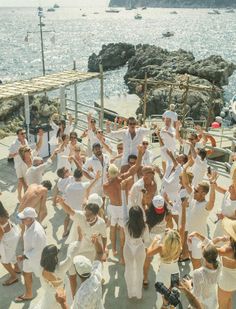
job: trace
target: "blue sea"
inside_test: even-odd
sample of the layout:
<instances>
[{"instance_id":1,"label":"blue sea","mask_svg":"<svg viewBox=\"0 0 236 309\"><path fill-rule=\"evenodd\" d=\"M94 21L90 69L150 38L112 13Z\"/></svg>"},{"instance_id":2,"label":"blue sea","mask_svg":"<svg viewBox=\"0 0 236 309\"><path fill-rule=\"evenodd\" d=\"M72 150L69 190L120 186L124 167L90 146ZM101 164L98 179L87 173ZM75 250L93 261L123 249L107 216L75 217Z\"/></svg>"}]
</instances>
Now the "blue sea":
<instances>
[{"instance_id":1,"label":"blue sea","mask_svg":"<svg viewBox=\"0 0 236 309\"><path fill-rule=\"evenodd\" d=\"M46 73L56 72L72 68L73 59L76 59L78 70L87 71L88 56L93 52L98 53L102 45L112 42L126 42L134 44L144 43L153 44L169 50L176 50L180 48L193 52L197 60L216 54L236 63L236 13L228 13L220 9L221 15L209 15L207 9L171 9L149 8L143 11L139 9L128 11L121 7L119 14L105 13L106 5L93 6L92 1L84 1L82 6L72 7L61 7L54 12L48 12L45 7L44 31L55 31L55 44L53 40L54 32L45 32L44 37ZM0 36L0 78L3 82L7 82L42 75L42 69L40 43L37 8L15 8L0 8L1 31ZM106 73L105 88L105 96L121 94L127 91L123 78L127 68L123 68ZM79 85L79 98L88 102L96 100L99 96L99 81L91 81ZM225 90L228 100L236 91L236 71ZM162 32L173 31L175 35L169 38L162 38ZM142 20L137 20L133 18L137 12L142 14ZM28 42L24 41L28 31L32 31L28 36ZM173 15L169 13L174 10L179 14ZM85 18L81 14L86 14Z\"/></svg>"}]
</instances>

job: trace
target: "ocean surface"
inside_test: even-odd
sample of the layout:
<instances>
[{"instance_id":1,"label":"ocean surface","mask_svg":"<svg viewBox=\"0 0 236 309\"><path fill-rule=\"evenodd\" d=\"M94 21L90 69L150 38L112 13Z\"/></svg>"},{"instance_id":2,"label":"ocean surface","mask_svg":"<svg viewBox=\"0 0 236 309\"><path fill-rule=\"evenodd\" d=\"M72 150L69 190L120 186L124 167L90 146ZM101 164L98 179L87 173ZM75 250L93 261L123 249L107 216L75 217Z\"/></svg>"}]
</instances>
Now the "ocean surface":
<instances>
[{"instance_id":1,"label":"ocean surface","mask_svg":"<svg viewBox=\"0 0 236 309\"><path fill-rule=\"evenodd\" d=\"M44 31L55 30L55 43L52 43L54 32L45 32L44 36L46 72L50 73L72 68L74 58L79 70L87 71L88 56L93 52L98 53L102 45L112 42L126 42L134 44L144 43L153 44L169 50L176 50L180 48L193 52L197 60L216 54L236 63L236 13L228 13L220 9L221 15L209 15L207 9L174 9L179 13L175 15L170 14L171 9L149 8L143 11L139 10L126 11L123 7L118 14L105 13L105 5L94 7L89 0L87 7L84 0L84 7L70 8L61 7L54 12L47 12L45 7ZM0 19L1 23L0 38L0 79L4 82L34 77L42 74L40 42L37 12L37 8L0 8ZM126 67L117 70L106 73L105 88L105 96L109 96L126 93L127 89L122 78L126 71ZM86 102L91 102L99 98L99 82L94 80L79 85L79 98ZM225 89L227 100L236 92L236 71ZM162 32L173 31L175 35L169 38L162 38ZM138 12L142 14L142 20L135 20L134 16ZM28 31L32 31L28 36L28 42L24 41ZM82 14L87 14L83 18Z\"/></svg>"}]
</instances>

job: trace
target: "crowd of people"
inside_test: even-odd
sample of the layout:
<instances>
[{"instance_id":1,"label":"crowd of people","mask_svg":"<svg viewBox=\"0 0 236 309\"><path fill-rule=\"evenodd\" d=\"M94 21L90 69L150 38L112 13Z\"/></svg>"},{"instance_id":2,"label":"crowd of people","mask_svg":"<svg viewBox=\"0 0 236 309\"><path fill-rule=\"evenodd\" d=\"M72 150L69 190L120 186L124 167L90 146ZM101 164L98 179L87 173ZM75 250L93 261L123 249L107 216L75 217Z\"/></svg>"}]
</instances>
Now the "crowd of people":
<instances>
[{"instance_id":1,"label":"crowd of people","mask_svg":"<svg viewBox=\"0 0 236 309\"><path fill-rule=\"evenodd\" d=\"M19 273L23 273L25 290L23 294L16 297L15 302L31 301L35 295L32 287L33 275L40 278L43 291L39 301L32 308L45 309L52 308L75 309L79 308L100 309L104 308L102 297L103 274L102 267L109 255L116 257L118 262L123 266L128 298L141 300L144 296L143 289L151 289L156 293L154 286L156 282L163 284L169 292L178 288L188 301L190 308L219 309L232 309L232 297L236 287L236 180L232 171L232 183L229 188L223 188L217 182L217 172L210 169L207 163L206 138L205 132L199 127L183 139L180 134L181 124L172 106L163 116L163 126L152 130L137 123L135 117L129 117L125 125L118 122L113 123L106 121L106 133L97 126L96 119L89 113L88 118L88 128L79 136L73 129L72 117L57 124L51 121L54 134L50 141L51 157L45 161L39 156L43 141L43 131L39 129L37 145L28 145L24 129L18 129L16 139L9 149L9 158L13 158L17 177L17 195L19 203L16 210L18 220L11 222L6 205L0 202L0 261L10 276L2 283L6 287L19 282ZM57 160L56 181L53 190L53 206L64 209L64 229L61 237L68 246L66 258L62 261L57 260L59 250L56 245L48 244L46 219L48 215L47 207L48 193L52 188L52 183L43 177L44 173L53 166L53 160ZM208 218L215 206L216 191L222 193L222 206L217 215L216 228L210 240L207 222ZM157 308L171 308L172 300L164 293L158 294ZM193 269L188 276L180 278L180 264L189 262ZM151 281L149 271L154 256L158 257L153 265L156 276L155 282ZM160 146L152 148L151 141L154 134ZM23 243L23 250L21 256L16 254L19 242ZM160 153L162 163L157 165L155 160Z\"/></svg>"}]
</instances>

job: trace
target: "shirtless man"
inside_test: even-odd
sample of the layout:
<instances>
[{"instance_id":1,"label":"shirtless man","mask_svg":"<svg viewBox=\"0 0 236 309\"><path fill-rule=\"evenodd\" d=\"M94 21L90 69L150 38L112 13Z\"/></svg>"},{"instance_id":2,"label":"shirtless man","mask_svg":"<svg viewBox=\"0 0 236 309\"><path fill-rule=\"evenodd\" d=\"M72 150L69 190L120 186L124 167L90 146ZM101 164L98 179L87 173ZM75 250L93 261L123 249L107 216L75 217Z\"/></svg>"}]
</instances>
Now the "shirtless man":
<instances>
[{"instance_id":1,"label":"shirtless man","mask_svg":"<svg viewBox=\"0 0 236 309\"><path fill-rule=\"evenodd\" d=\"M145 149L140 144L138 147L138 156L135 164L125 173L119 175L119 169L113 164L110 165L108 171L108 182L103 185L103 189L105 194L109 197L110 203L108 207L108 211L110 216L111 223L110 230L110 236L112 247L113 256L117 255L116 244L116 240L117 224L120 228L120 263L124 265L123 250L124 242L123 219L123 213L121 195L121 189L120 185L121 181L135 174L139 168L141 163L143 154ZM131 180L132 182L132 177Z\"/></svg>"},{"instance_id":2,"label":"shirtless man","mask_svg":"<svg viewBox=\"0 0 236 309\"><path fill-rule=\"evenodd\" d=\"M43 181L41 185L33 184L29 186L22 199L20 205L18 209L18 213L22 212L25 208L30 206L30 207L35 209L38 215L38 222L41 223L47 215L46 200L48 191L51 190L52 185L50 181L46 180L44 181Z\"/></svg>"}]
</instances>

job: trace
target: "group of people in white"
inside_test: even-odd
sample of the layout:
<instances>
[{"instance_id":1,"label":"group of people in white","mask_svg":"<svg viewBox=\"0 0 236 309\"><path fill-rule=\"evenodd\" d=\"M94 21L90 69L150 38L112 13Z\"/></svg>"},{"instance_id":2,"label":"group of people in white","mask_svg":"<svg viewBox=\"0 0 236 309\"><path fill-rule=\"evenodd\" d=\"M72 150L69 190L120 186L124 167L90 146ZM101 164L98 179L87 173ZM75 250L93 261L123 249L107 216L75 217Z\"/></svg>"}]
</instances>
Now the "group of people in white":
<instances>
[{"instance_id":1,"label":"group of people in white","mask_svg":"<svg viewBox=\"0 0 236 309\"><path fill-rule=\"evenodd\" d=\"M39 277L44 293L32 308L44 309L51 308L80 308L103 309L102 288L103 281L102 266L110 255L117 258L117 263L124 265L128 298L136 298L140 300L145 296L142 289L154 289L154 283L149 280L149 268L156 254L153 266L156 273L156 281L161 282L168 288L172 289L172 275L179 277L179 267L181 263L191 263L192 269L189 277L179 278L178 287L187 298L191 307L209 309L215 308L226 309L232 308L232 296L236 288L236 183L233 171L232 182L229 188L223 188L217 184L218 173L208 167L205 134L199 126L183 140L180 135L181 124L172 107L163 116L163 126L155 131L161 148L151 148L151 136L154 132L138 123L134 117L128 117L127 126L119 128L114 123L106 122L106 137L102 129L97 127L96 120L90 113L88 117L88 128L79 138L84 142L78 142L78 132L73 131L73 122L71 116L68 122L62 121L57 125L51 121L55 133L50 142L52 153L50 158L45 161L39 156L42 143L43 130L39 130L37 145L33 149L29 146L23 129L17 130L17 138L10 148L9 158L13 158L18 182L17 189L19 204L17 208L17 222L11 222L6 206L0 202L0 259L9 276L2 284L6 287L19 282L19 273L23 273L25 289L24 293L16 297L15 302L31 301L34 297L32 286L33 274ZM48 192L52 187L52 182L43 179L43 174L52 167L57 158L56 181L53 196L53 206L64 208L64 230L62 236L68 246L66 259L58 261L58 247L47 243L45 219L47 215ZM215 232L210 239L207 226L207 220L215 206L216 191L222 193L222 205L217 217ZM169 300L158 295L157 308L170 308ZM23 242L22 255L16 255L17 246ZM162 165L155 164L155 159L161 153Z\"/></svg>"}]
</instances>

